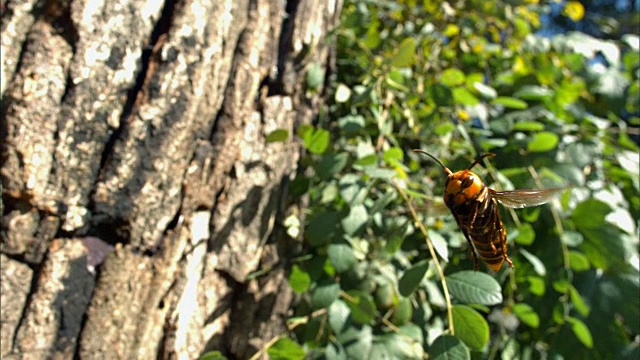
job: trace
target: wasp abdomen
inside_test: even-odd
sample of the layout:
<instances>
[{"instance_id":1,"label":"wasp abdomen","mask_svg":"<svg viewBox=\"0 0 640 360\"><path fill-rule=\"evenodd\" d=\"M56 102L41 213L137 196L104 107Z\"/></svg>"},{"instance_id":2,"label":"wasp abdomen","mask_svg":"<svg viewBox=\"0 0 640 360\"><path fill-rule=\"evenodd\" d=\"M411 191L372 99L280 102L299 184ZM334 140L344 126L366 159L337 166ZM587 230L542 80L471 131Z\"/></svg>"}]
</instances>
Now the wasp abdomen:
<instances>
[{"instance_id":1,"label":"wasp abdomen","mask_svg":"<svg viewBox=\"0 0 640 360\"><path fill-rule=\"evenodd\" d=\"M511 265L513 265L507 255L506 236L506 232L502 223L496 201L489 196L488 188L482 184L480 189L474 196L459 204L455 204L455 201L448 203L452 212L458 221L458 225L462 230L470 244L475 249L474 256L476 269L478 266L475 256L476 253L492 270L498 271L505 260ZM462 186L460 191L464 190L464 186ZM451 196L444 201L452 199ZM465 183L464 179L461 184Z\"/></svg>"},{"instance_id":2,"label":"wasp abdomen","mask_svg":"<svg viewBox=\"0 0 640 360\"><path fill-rule=\"evenodd\" d=\"M478 254L492 270L497 271L501 268L502 263L506 260L512 265L507 255L506 231L501 221L495 200L491 199L486 199L490 204L483 217L479 218L477 217L470 230L469 235Z\"/></svg>"}]
</instances>

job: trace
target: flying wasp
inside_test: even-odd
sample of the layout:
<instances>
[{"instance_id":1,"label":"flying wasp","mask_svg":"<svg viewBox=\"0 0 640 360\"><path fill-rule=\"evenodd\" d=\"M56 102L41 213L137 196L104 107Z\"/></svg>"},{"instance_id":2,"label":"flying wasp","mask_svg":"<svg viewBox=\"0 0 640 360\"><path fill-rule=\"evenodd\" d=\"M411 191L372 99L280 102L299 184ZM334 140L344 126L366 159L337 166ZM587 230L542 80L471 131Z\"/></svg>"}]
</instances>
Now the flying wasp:
<instances>
[{"instance_id":1,"label":"flying wasp","mask_svg":"<svg viewBox=\"0 0 640 360\"><path fill-rule=\"evenodd\" d=\"M475 269L478 270L478 261L476 253L480 256L490 269L497 272L505 261L513 268L513 264L507 253L506 230L501 220L497 202L500 202L503 206L513 208L521 208L540 205L546 203L556 194L567 188L531 189L525 189L510 191L497 191L486 186L477 174L470 170L485 157L496 156L491 153L485 154L474 161L467 169L453 172L449 169L438 159L425 151L414 148L413 152L425 154L438 163L448 175L445 183L444 202L451 212L469 244L471 252L473 256Z\"/></svg>"}]
</instances>

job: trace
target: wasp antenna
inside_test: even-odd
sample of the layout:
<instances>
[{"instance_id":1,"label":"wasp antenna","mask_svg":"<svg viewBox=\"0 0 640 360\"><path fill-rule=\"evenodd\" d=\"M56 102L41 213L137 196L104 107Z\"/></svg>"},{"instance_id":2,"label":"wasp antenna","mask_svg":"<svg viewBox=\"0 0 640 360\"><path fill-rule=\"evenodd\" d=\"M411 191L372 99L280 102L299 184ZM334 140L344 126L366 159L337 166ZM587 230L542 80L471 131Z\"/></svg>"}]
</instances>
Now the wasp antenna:
<instances>
[{"instance_id":1,"label":"wasp antenna","mask_svg":"<svg viewBox=\"0 0 640 360\"><path fill-rule=\"evenodd\" d=\"M492 157L497 155L493 153L486 153L488 154L484 154L474 161L467 169L468 170L470 170L476 165L483 159L487 157Z\"/></svg>"},{"instance_id":2,"label":"wasp antenna","mask_svg":"<svg viewBox=\"0 0 640 360\"><path fill-rule=\"evenodd\" d=\"M413 149L412 151L416 153L421 153L428 156L438 163L444 170L447 174L451 174L452 172L438 159L432 155L422 150L418 149Z\"/></svg>"}]
</instances>

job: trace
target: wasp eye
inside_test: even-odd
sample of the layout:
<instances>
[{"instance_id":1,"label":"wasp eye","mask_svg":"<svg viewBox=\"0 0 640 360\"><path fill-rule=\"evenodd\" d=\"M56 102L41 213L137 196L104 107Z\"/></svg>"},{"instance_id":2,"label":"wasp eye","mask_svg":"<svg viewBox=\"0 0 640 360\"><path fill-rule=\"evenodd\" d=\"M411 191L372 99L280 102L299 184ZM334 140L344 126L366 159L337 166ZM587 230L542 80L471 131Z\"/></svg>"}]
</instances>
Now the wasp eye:
<instances>
[{"instance_id":1,"label":"wasp eye","mask_svg":"<svg viewBox=\"0 0 640 360\"><path fill-rule=\"evenodd\" d=\"M475 181L475 180L474 176L470 175L466 177L465 177L462 182L462 186L463 188L467 188L471 186Z\"/></svg>"}]
</instances>

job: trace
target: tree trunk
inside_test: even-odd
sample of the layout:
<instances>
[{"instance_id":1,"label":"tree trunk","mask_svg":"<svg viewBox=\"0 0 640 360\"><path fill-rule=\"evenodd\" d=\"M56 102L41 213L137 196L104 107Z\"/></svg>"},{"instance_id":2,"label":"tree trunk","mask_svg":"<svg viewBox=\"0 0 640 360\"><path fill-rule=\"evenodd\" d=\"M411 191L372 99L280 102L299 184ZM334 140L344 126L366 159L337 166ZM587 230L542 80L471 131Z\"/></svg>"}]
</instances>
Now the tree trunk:
<instances>
[{"instance_id":1,"label":"tree trunk","mask_svg":"<svg viewBox=\"0 0 640 360\"><path fill-rule=\"evenodd\" d=\"M285 322L294 295L287 285L286 262L296 253L299 242L288 237L281 221L294 210L287 197L287 183L295 173L301 148L291 137L298 125L311 122L322 104L322 88L309 90L304 81L310 67L326 68L332 59L327 34L337 23L341 0L190 0L161 2L136 0L100 1L78 0L54 1L2 1L2 206L0 352L1 359L80 358L170 358L193 359L213 348L232 358L247 358L263 348L268 341L286 332ZM287 129L288 141L267 143L264 136L276 129Z\"/></svg>"}]
</instances>

